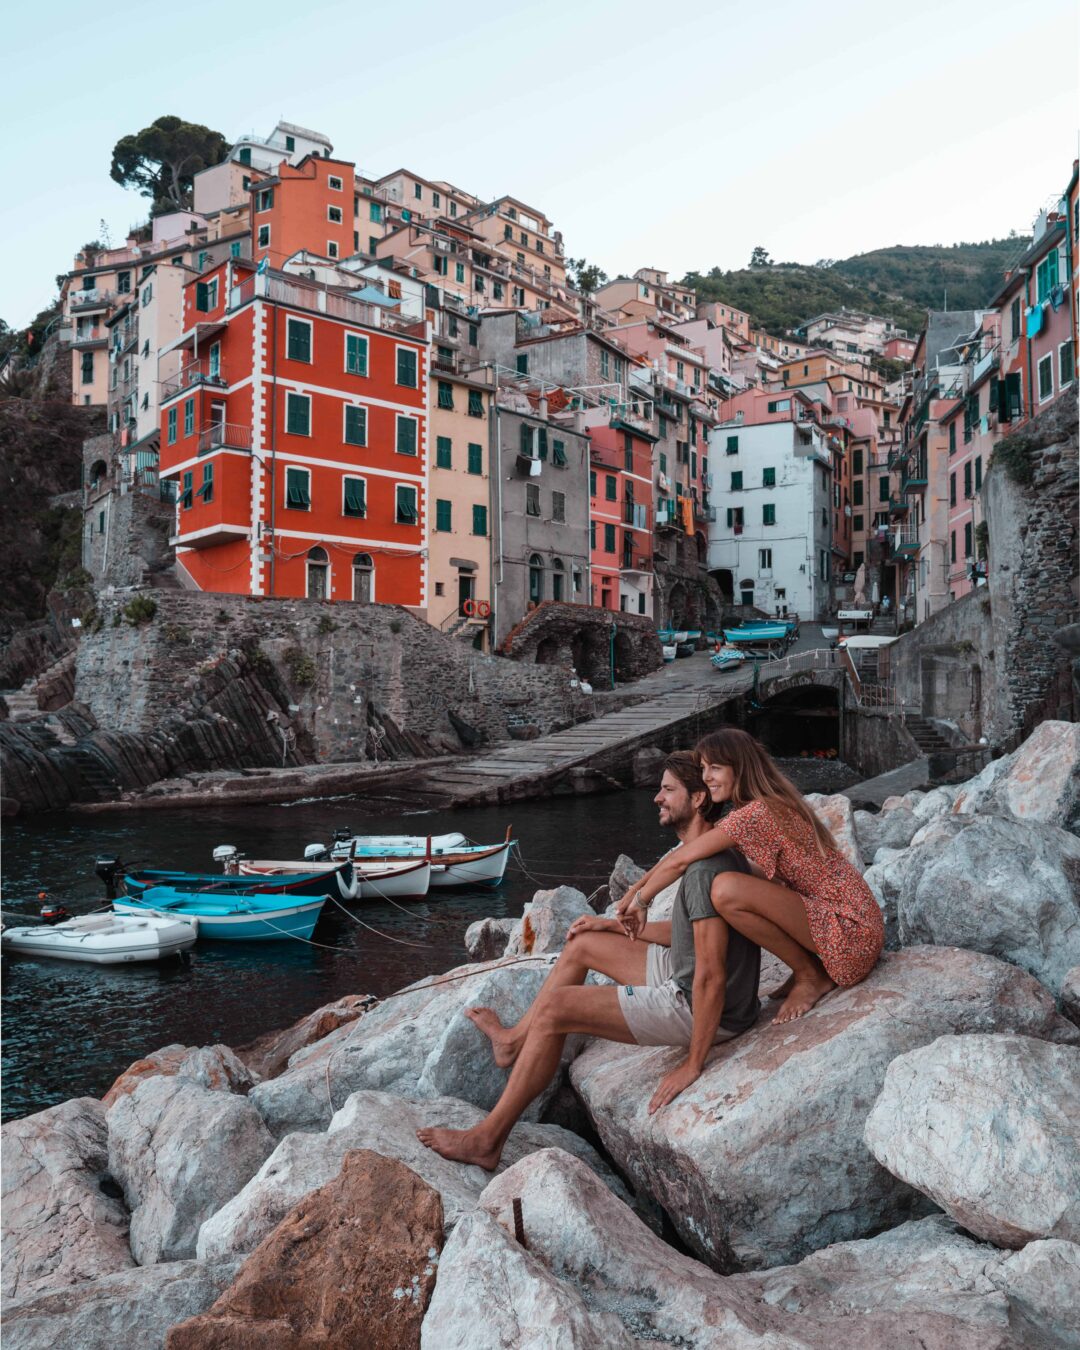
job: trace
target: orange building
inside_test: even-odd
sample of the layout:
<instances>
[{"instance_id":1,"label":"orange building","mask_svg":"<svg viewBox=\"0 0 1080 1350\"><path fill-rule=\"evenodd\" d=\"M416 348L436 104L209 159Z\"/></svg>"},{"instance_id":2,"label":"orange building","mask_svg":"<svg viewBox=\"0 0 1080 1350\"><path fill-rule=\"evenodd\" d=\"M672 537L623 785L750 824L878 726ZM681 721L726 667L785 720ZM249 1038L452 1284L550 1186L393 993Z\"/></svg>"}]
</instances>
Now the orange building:
<instances>
[{"instance_id":1,"label":"orange building","mask_svg":"<svg viewBox=\"0 0 1080 1350\"><path fill-rule=\"evenodd\" d=\"M283 161L273 174L250 184L251 210L252 256L258 261L268 257L270 267L280 267L297 252L304 250L329 259L345 258L360 250L354 237L355 195L355 166L350 162L308 154L295 167Z\"/></svg>"},{"instance_id":2,"label":"orange building","mask_svg":"<svg viewBox=\"0 0 1080 1350\"><path fill-rule=\"evenodd\" d=\"M176 561L201 591L396 603L426 608L425 526L427 325L401 318L393 305L357 300L341 287L314 284L298 277L230 260L203 274L185 289L181 370L161 390L161 478L176 483Z\"/></svg>"},{"instance_id":3,"label":"orange building","mask_svg":"<svg viewBox=\"0 0 1080 1350\"><path fill-rule=\"evenodd\" d=\"M590 483L590 507L592 604L610 610L653 615L653 561L652 448L657 437L644 434L640 427L616 418L607 425L591 428Z\"/></svg>"}]
</instances>

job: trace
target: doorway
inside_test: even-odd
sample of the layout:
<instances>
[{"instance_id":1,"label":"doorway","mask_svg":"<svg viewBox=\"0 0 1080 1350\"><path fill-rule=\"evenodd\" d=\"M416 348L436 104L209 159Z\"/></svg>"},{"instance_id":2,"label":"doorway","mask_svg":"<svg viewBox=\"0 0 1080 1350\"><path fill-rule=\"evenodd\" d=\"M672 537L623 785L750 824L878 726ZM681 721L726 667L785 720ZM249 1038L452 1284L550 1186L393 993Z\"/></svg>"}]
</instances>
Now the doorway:
<instances>
[{"instance_id":1,"label":"doorway","mask_svg":"<svg viewBox=\"0 0 1080 1350\"><path fill-rule=\"evenodd\" d=\"M475 600L475 573L458 569L458 615L466 615L465 605L466 601Z\"/></svg>"}]
</instances>

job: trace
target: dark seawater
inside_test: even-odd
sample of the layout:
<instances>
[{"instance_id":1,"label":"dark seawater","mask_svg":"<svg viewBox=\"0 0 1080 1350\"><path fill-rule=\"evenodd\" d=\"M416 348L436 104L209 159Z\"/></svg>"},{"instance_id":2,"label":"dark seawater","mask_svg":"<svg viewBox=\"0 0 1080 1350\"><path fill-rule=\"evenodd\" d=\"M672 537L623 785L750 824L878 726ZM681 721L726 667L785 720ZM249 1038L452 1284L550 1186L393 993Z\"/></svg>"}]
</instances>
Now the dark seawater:
<instances>
[{"instance_id":1,"label":"dark seawater","mask_svg":"<svg viewBox=\"0 0 1080 1350\"><path fill-rule=\"evenodd\" d=\"M127 1064L168 1043L242 1045L347 993L385 993L468 960L461 940L468 924L484 916L518 915L539 885L575 884L587 894L604 883L620 850L649 863L667 846L648 790L597 796L567 797L495 808L371 817L350 800L182 811L150 811L100 816L54 815L5 826L3 855L4 909L36 915L41 890L79 914L101 905L105 893L92 868L98 853L117 854L128 864L214 872L211 849L232 842L250 857L302 857L304 844L325 841L338 826L383 833L460 831L481 842L497 842L511 823L521 848L500 889L439 892L396 908L386 901L361 902L350 909L368 930L327 904L313 936L333 951L288 940L255 943L199 942L186 965L177 961L115 968L4 956L1 1000L3 1017L3 1119L25 1115L77 1095L101 1096Z\"/></svg>"}]
</instances>

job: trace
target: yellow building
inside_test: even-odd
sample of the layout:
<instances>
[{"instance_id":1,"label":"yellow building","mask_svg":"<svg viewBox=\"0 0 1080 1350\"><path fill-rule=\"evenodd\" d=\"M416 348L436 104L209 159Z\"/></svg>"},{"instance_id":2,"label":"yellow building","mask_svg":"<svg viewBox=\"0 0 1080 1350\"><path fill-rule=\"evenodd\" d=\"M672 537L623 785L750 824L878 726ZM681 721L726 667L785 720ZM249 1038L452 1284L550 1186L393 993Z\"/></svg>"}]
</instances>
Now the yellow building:
<instances>
[{"instance_id":1,"label":"yellow building","mask_svg":"<svg viewBox=\"0 0 1080 1350\"><path fill-rule=\"evenodd\" d=\"M459 374L456 360L433 358L429 379L429 455L428 622L488 650L489 625L486 621L492 597L491 572L491 435L493 390L490 370Z\"/></svg>"}]
</instances>

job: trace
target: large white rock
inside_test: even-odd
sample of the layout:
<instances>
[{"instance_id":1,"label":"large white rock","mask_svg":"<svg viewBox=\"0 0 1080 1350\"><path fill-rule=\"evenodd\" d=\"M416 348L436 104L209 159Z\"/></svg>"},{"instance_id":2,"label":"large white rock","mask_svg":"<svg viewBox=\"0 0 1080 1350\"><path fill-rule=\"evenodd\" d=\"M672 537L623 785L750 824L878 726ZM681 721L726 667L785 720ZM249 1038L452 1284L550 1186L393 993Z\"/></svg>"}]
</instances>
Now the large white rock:
<instances>
[{"instance_id":1,"label":"large white rock","mask_svg":"<svg viewBox=\"0 0 1080 1350\"><path fill-rule=\"evenodd\" d=\"M149 1077L130 1094L120 1097L107 1112L109 1169L123 1190L131 1213L131 1250L139 1265L182 1260L194 1255L199 1226L243 1187L273 1149L273 1139L249 1099L201 1086L181 1077Z\"/></svg>"},{"instance_id":2,"label":"large white rock","mask_svg":"<svg viewBox=\"0 0 1080 1350\"><path fill-rule=\"evenodd\" d=\"M912 838L926 821L918 818L914 811L902 807L890 812L875 814L859 810L854 811L854 826L861 854L862 864L868 865L875 861L876 855L882 848L906 849Z\"/></svg>"},{"instance_id":3,"label":"large white rock","mask_svg":"<svg viewBox=\"0 0 1080 1350\"><path fill-rule=\"evenodd\" d=\"M452 1096L489 1110L503 1090L508 1074L494 1064L490 1042L464 1014L472 1006L493 1006L506 1024L518 1020L530 1006L550 968L551 958L538 957L465 966L421 981L382 1002L359 1021L337 1033L332 1053L324 1056L311 1047L302 1061L271 1081L257 1085L248 1099L257 1107L276 1139L295 1131L325 1130L334 1114L356 1090L384 1091L415 1098ZM528 1118L537 1118L547 1097L542 1097L532 1106Z\"/></svg>"},{"instance_id":4,"label":"large white rock","mask_svg":"<svg viewBox=\"0 0 1080 1350\"><path fill-rule=\"evenodd\" d=\"M884 919L886 950L895 950L901 946L898 912L902 897L913 893L924 870L948 845L952 840L970 825L971 821L948 816L940 816L932 819L915 834L909 847L885 857L875 857L874 864L864 872L864 880L877 900Z\"/></svg>"},{"instance_id":5,"label":"large white rock","mask_svg":"<svg viewBox=\"0 0 1080 1350\"><path fill-rule=\"evenodd\" d=\"M887 1069L881 1094L866 1121L864 1140L876 1158L895 1175L924 1193L972 1233L1002 1246L1017 1247L1040 1237L1080 1241L1080 1048L1015 1035L949 1035L895 1058Z\"/></svg>"},{"instance_id":6,"label":"large white rock","mask_svg":"<svg viewBox=\"0 0 1080 1350\"><path fill-rule=\"evenodd\" d=\"M38 1291L62 1288L134 1265L128 1243L128 1216L123 1204L100 1189L108 1170L105 1110L97 1099L81 1097L2 1126L2 1205L0 1209L2 1264L0 1291L5 1299L20 1298Z\"/></svg>"},{"instance_id":7,"label":"large white rock","mask_svg":"<svg viewBox=\"0 0 1080 1350\"><path fill-rule=\"evenodd\" d=\"M519 957L559 953L565 945L567 931L576 918L594 913L581 891L569 886L561 886L553 890L537 891L521 918L515 922L505 949L506 957Z\"/></svg>"},{"instance_id":8,"label":"large white rock","mask_svg":"<svg viewBox=\"0 0 1080 1350\"><path fill-rule=\"evenodd\" d=\"M853 808L850 799L842 794L827 794L809 793L804 796L821 821L830 829L842 855L861 871L864 865L856 830Z\"/></svg>"},{"instance_id":9,"label":"large white rock","mask_svg":"<svg viewBox=\"0 0 1080 1350\"><path fill-rule=\"evenodd\" d=\"M524 1249L486 1213L476 1212L466 1215L452 1233L440 1257L438 1280L424 1319L421 1334L421 1350L638 1350L642 1342L627 1332L619 1319L611 1313L593 1311L578 1292L554 1277L543 1263Z\"/></svg>"},{"instance_id":10,"label":"large white rock","mask_svg":"<svg viewBox=\"0 0 1080 1350\"><path fill-rule=\"evenodd\" d=\"M1073 967L1067 972L1062 982L1061 993L1062 1012L1076 1024L1080 1025L1080 964Z\"/></svg>"},{"instance_id":11,"label":"large white rock","mask_svg":"<svg viewBox=\"0 0 1080 1350\"><path fill-rule=\"evenodd\" d=\"M1019 820L1053 824L1076 833L1080 828L1080 723L1049 720L1041 723L1015 752L991 763L958 793L953 809L956 814L991 813L1011 816Z\"/></svg>"},{"instance_id":12,"label":"large white rock","mask_svg":"<svg viewBox=\"0 0 1080 1350\"><path fill-rule=\"evenodd\" d=\"M987 1275L1008 1301L1011 1325L1020 1345L1048 1350L1073 1350L1080 1345L1080 1245L1060 1240L1041 1240L1028 1243L1023 1249L987 1269Z\"/></svg>"},{"instance_id":13,"label":"large white rock","mask_svg":"<svg viewBox=\"0 0 1080 1350\"><path fill-rule=\"evenodd\" d=\"M1069 1281L1068 1251L1058 1257L1060 1268L1046 1289L1021 1291L1027 1272L1010 1267L1021 1259L972 1240L941 1215L907 1223L869 1240L837 1244L811 1255L798 1265L724 1278L657 1238L575 1159L554 1148L530 1155L490 1182L478 1202L509 1235L515 1232L514 1200L520 1201L523 1234L529 1250L559 1281L581 1295L591 1310L614 1314L640 1343L735 1349L745 1346L887 1347L911 1344L952 1350L1014 1345L1009 1322L1024 1299L1030 1304L1031 1324L1057 1323ZM858 1318L859 1335L852 1340L852 1321Z\"/></svg>"},{"instance_id":14,"label":"large white rock","mask_svg":"<svg viewBox=\"0 0 1080 1350\"><path fill-rule=\"evenodd\" d=\"M1079 1040L1076 1028L1057 1014L1051 994L1023 971L987 956L954 949L923 947L886 955L863 984L833 993L801 1020L777 1026L762 1018L754 1029L714 1051L701 1078L653 1117L646 1110L654 1084L679 1060L682 1051L592 1042L571 1066L571 1078L613 1160L638 1191L651 1195L667 1212L683 1239L709 1263L723 1270L754 1269L789 1262L830 1243L867 1235L926 1212L926 1200L872 1161L862 1140L863 1126L892 1058L947 1033L1006 1031L1061 1041Z\"/></svg>"},{"instance_id":15,"label":"large white rock","mask_svg":"<svg viewBox=\"0 0 1080 1350\"><path fill-rule=\"evenodd\" d=\"M926 844L913 851L913 863L898 868L904 879L897 888L896 909L899 939L904 946L926 943L965 948L994 955L1023 967L1060 997L1067 971L1080 963L1080 839L1055 825L990 816L975 816L968 825L929 857Z\"/></svg>"},{"instance_id":16,"label":"large white rock","mask_svg":"<svg viewBox=\"0 0 1080 1350\"><path fill-rule=\"evenodd\" d=\"M464 1129L474 1126L485 1113L468 1103L447 1098L419 1102L382 1093L361 1091L354 1094L334 1117L327 1134L290 1133L241 1191L201 1225L196 1254L205 1261L251 1252L299 1200L337 1175L344 1155L352 1149L368 1149L403 1162L441 1193L447 1227L453 1226L463 1212L471 1209L492 1175L480 1168L446 1160L419 1142L415 1130L429 1124ZM624 1185L588 1143L558 1126L521 1122L511 1132L498 1170L503 1170L534 1150L558 1147L571 1151L616 1195L631 1200Z\"/></svg>"},{"instance_id":17,"label":"large white rock","mask_svg":"<svg viewBox=\"0 0 1080 1350\"><path fill-rule=\"evenodd\" d=\"M206 1264L189 1260L126 1270L82 1283L65 1290L39 1294L4 1306L3 1333L4 1350L128 1350L162 1350L169 1327L205 1311L230 1285L237 1272L238 1262Z\"/></svg>"},{"instance_id":18,"label":"large white rock","mask_svg":"<svg viewBox=\"0 0 1080 1350\"><path fill-rule=\"evenodd\" d=\"M509 917L486 917L469 925L464 936L464 945L469 956L475 963L497 959L504 955L507 943L517 921Z\"/></svg>"}]
</instances>

